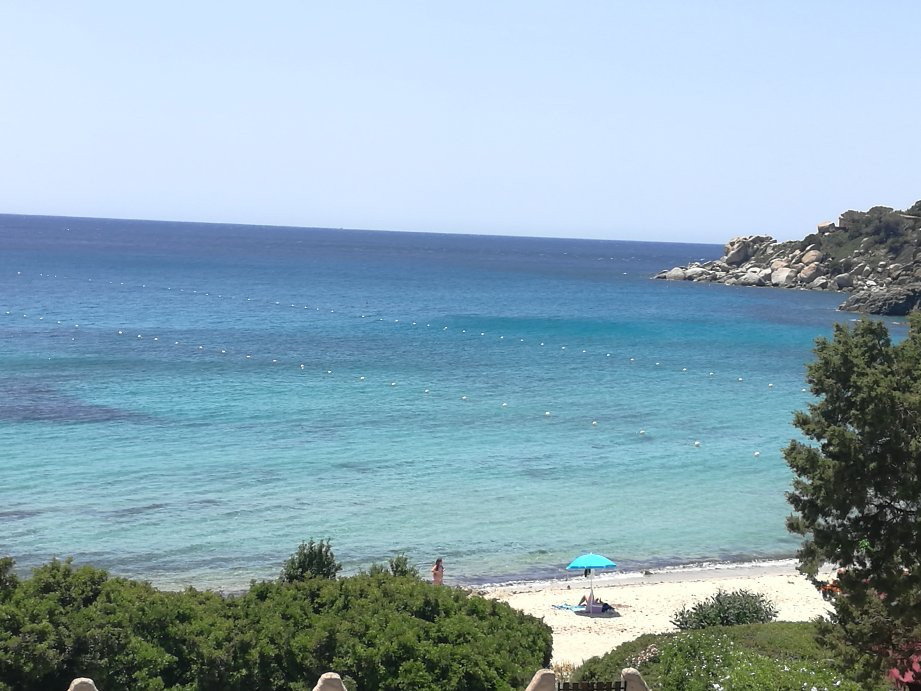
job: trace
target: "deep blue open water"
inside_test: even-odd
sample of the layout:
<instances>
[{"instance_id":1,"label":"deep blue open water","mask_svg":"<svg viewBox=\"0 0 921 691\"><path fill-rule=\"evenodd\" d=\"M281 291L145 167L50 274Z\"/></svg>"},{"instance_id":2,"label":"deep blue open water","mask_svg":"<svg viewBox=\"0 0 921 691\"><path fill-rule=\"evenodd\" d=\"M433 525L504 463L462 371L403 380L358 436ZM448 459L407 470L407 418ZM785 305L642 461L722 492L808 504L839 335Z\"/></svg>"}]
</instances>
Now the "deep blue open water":
<instances>
[{"instance_id":1,"label":"deep blue open water","mask_svg":"<svg viewBox=\"0 0 921 691\"><path fill-rule=\"evenodd\" d=\"M808 403L803 374L815 339L852 315L836 313L837 294L653 281L651 273L693 260L719 257L722 247L709 245L492 237L13 216L0 216L0 550L25 567L67 555L163 586L235 588L274 574L302 539L328 537L348 573L402 551L422 567L442 555L450 583L556 576L570 559L586 550L606 554L627 569L712 560L742 560L791 556L797 543L783 529L790 475L780 451L794 434L792 412Z\"/></svg>"}]
</instances>

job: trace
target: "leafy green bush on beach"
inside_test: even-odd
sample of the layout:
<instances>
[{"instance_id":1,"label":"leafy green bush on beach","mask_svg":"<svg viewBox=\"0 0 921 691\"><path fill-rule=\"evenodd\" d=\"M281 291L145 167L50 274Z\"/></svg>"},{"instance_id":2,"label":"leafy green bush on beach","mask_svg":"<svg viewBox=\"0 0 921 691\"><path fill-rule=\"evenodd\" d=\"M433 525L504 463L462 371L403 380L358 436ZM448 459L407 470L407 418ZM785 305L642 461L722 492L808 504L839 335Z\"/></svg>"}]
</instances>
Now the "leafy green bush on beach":
<instances>
[{"instance_id":1,"label":"leafy green bush on beach","mask_svg":"<svg viewBox=\"0 0 921 691\"><path fill-rule=\"evenodd\" d=\"M680 630L702 629L707 627L721 625L725 626L768 622L777 617L777 608L764 595L741 589L737 591L729 592L721 590L711 597L690 607L683 607L674 613L671 619L672 624Z\"/></svg>"},{"instance_id":2,"label":"leafy green bush on beach","mask_svg":"<svg viewBox=\"0 0 921 691\"><path fill-rule=\"evenodd\" d=\"M294 554L284 563L280 576L281 582L298 582L310 577L334 579L341 570L342 566L336 559L332 551L329 539L317 541L316 543L312 537L307 543L301 543Z\"/></svg>"},{"instance_id":3,"label":"leafy green bush on beach","mask_svg":"<svg viewBox=\"0 0 921 691\"><path fill-rule=\"evenodd\" d=\"M809 689L880 691L890 688L882 677L865 686L860 686L840 670L848 668L847 661L835 657L834 651L819 644L816 638L816 624L803 622L773 622L725 627L719 626L676 634L648 634L626 643L601 657L590 658L573 674L576 681L609 681L618 679L622 668L630 666L638 668L652 688L662 691L715 691L719 689L749 691L779 691ZM655 648L659 655L648 655L649 648Z\"/></svg>"},{"instance_id":4,"label":"leafy green bush on beach","mask_svg":"<svg viewBox=\"0 0 921 691\"><path fill-rule=\"evenodd\" d=\"M861 686L855 682L842 679L840 673L819 662L811 662L775 659L741 647L724 631L710 629L682 633L674 637L661 653L661 687L670 691L800 691L805 688L820 691L861 691Z\"/></svg>"},{"instance_id":5,"label":"leafy green bush on beach","mask_svg":"<svg viewBox=\"0 0 921 691\"><path fill-rule=\"evenodd\" d=\"M433 690L485 690L523 688L535 671L550 662L551 630L538 619L517 612L509 606L452 588L434 586L412 576L396 576L385 570L339 579L309 576L294 582L254 582L248 592L235 598L200 591L162 592L144 583L109 576L104 570L75 566L69 561L53 561L34 570L32 576L4 587L0 599L0 691L65 690L73 677L90 676L102 690L129 689L138 691L268 689L299 691L310 689L322 672L333 671L351 677L362 691L408 688Z\"/></svg>"}]
</instances>

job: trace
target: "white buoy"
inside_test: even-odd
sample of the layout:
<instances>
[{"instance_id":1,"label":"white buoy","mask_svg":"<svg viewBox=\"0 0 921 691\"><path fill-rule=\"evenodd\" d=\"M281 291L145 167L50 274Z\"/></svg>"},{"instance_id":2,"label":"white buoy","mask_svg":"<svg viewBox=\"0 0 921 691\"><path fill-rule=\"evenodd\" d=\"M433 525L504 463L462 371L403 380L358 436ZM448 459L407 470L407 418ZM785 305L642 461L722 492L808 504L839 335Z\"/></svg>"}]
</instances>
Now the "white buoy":
<instances>
[{"instance_id":1,"label":"white buoy","mask_svg":"<svg viewBox=\"0 0 921 691\"><path fill-rule=\"evenodd\" d=\"M709 376L712 376L710 377L714 376L714 372L710 371L712 372L709 372Z\"/></svg>"},{"instance_id":2,"label":"white buoy","mask_svg":"<svg viewBox=\"0 0 921 691\"><path fill-rule=\"evenodd\" d=\"M429 389L425 389L424 392L426 394L430 393L429 392Z\"/></svg>"},{"instance_id":3,"label":"white buoy","mask_svg":"<svg viewBox=\"0 0 921 691\"><path fill-rule=\"evenodd\" d=\"M594 420L593 419L592 424L593 426L597 426L598 424L598 422Z\"/></svg>"},{"instance_id":4,"label":"white buoy","mask_svg":"<svg viewBox=\"0 0 921 691\"><path fill-rule=\"evenodd\" d=\"M682 368L682 372L686 372L687 370L687 368Z\"/></svg>"},{"instance_id":5,"label":"white buoy","mask_svg":"<svg viewBox=\"0 0 921 691\"><path fill-rule=\"evenodd\" d=\"M118 335L122 335L124 333L120 330L116 333L118 333Z\"/></svg>"},{"instance_id":6,"label":"white buoy","mask_svg":"<svg viewBox=\"0 0 921 691\"><path fill-rule=\"evenodd\" d=\"M359 379L360 381L364 381L365 379L365 377L364 376L360 376Z\"/></svg>"},{"instance_id":7,"label":"white buoy","mask_svg":"<svg viewBox=\"0 0 921 691\"><path fill-rule=\"evenodd\" d=\"M507 407L507 402L504 402L500 405L503 407Z\"/></svg>"},{"instance_id":8,"label":"white buoy","mask_svg":"<svg viewBox=\"0 0 921 691\"><path fill-rule=\"evenodd\" d=\"M305 365L304 364L300 364L299 367L301 370L305 369Z\"/></svg>"},{"instance_id":9,"label":"white buoy","mask_svg":"<svg viewBox=\"0 0 921 691\"><path fill-rule=\"evenodd\" d=\"M695 441L694 444L695 447L699 447L700 445L700 441Z\"/></svg>"},{"instance_id":10,"label":"white buoy","mask_svg":"<svg viewBox=\"0 0 921 691\"><path fill-rule=\"evenodd\" d=\"M758 457L760 457L760 451L755 451L753 454L753 456Z\"/></svg>"},{"instance_id":11,"label":"white buoy","mask_svg":"<svg viewBox=\"0 0 921 691\"><path fill-rule=\"evenodd\" d=\"M467 396L466 395L462 395L461 398L461 400L467 400Z\"/></svg>"},{"instance_id":12,"label":"white buoy","mask_svg":"<svg viewBox=\"0 0 921 691\"><path fill-rule=\"evenodd\" d=\"M391 384L389 384L393 387L396 386L396 382L391 382Z\"/></svg>"},{"instance_id":13,"label":"white buoy","mask_svg":"<svg viewBox=\"0 0 921 691\"><path fill-rule=\"evenodd\" d=\"M331 370L326 370L328 371L325 373L330 374L333 372Z\"/></svg>"},{"instance_id":14,"label":"white buoy","mask_svg":"<svg viewBox=\"0 0 921 691\"><path fill-rule=\"evenodd\" d=\"M774 387L773 383L769 383L768 386L768 388L772 388Z\"/></svg>"},{"instance_id":15,"label":"white buoy","mask_svg":"<svg viewBox=\"0 0 921 691\"><path fill-rule=\"evenodd\" d=\"M629 361L634 363L635 359L631 357L630 359L629 357Z\"/></svg>"},{"instance_id":16,"label":"white buoy","mask_svg":"<svg viewBox=\"0 0 921 691\"><path fill-rule=\"evenodd\" d=\"M546 411L544 415L546 416L550 416L551 414L551 412L550 411Z\"/></svg>"},{"instance_id":17,"label":"white buoy","mask_svg":"<svg viewBox=\"0 0 921 691\"><path fill-rule=\"evenodd\" d=\"M643 429L639 430L639 432L640 435L645 435L646 433L647 432Z\"/></svg>"},{"instance_id":18,"label":"white buoy","mask_svg":"<svg viewBox=\"0 0 921 691\"><path fill-rule=\"evenodd\" d=\"M221 352L221 354L226 354L226 350L224 349L222 349Z\"/></svg>"},{"instance_id":19,"label":"white buoy","mask_svg":"<svg viewBox=\"0 0 921 691\"><path fill-rule=\"evenodd\" d=\"M606 353L606 357L611 357L611 354L610 353Z\"/></svg>"},{"instance_id":20,"label":"white buoy","mask_svg":"<svg viewBox=\"0 0 921 691\"><path fill-rule=\"evenodd\" d=\"M743 381L743 379L744 378L740 377L738 379L739 382Z\"/></svg>"}]
</instances>

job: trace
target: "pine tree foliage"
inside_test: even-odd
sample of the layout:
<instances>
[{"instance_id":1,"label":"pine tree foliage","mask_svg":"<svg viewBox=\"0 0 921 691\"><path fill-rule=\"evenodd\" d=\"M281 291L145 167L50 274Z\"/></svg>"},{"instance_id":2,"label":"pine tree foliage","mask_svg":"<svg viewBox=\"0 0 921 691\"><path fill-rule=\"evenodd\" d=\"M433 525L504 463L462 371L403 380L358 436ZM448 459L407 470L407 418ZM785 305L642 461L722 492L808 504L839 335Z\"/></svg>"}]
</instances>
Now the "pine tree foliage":
<instances>
[{"instance_id":1,"label":"pine tree foliage","mask_svg":"<svg viewBox=\"0 0 921 691\"><path fill-rule=\"evenodd\" d=\"M789 529L805 538L798 553L800 570L814 579L823 562L840 566L837 584L827 590L835 605L833 636L870 672L882 663L906 657L921 640L921 313L911 315L909 333L902 342L894 345L883 322L865 319L850 327L838 324L831 340L819 338L807 377L816 401L795 415L794 424L812 443L792 440L784 454L795 476L788 500L796 513L786 522Z\"/></svg>"}]
</instances>

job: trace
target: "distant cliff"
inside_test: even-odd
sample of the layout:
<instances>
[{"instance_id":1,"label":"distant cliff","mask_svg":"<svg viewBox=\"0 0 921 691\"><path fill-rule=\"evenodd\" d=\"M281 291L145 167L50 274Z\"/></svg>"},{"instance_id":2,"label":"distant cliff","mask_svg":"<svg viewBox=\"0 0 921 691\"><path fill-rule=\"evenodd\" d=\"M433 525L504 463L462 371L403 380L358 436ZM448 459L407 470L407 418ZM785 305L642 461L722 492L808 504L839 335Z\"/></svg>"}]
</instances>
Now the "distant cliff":
<instances>
[{"instance_id":1,"label":"distant cliff","mask_svg":"<svg viewBox=\"0 0 921 691\"><path fill-rule=\"evenodd\" d=\"M842 291L851 293L838 309L878 314L905 315L913 309L921 309L921 200L904 212L877 205L865 212L849 211L842 213L837 223L829 222L819 224L816 232L799 241L777 242L770 236L734 237L725 247L725 255L718 260L674 268L660 272L653 278L669 280L686 280L723 283L728 285L757 286Z\"/></svg>"}]
</instances>

